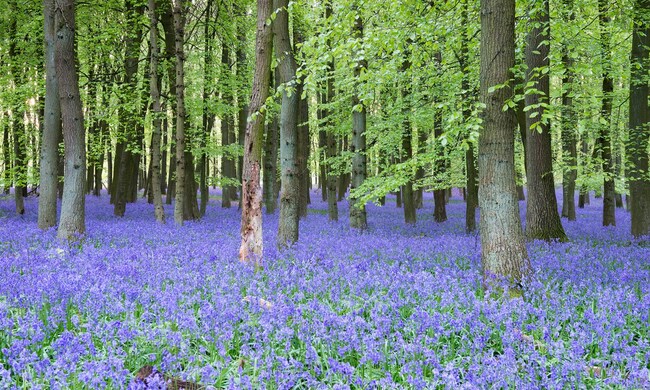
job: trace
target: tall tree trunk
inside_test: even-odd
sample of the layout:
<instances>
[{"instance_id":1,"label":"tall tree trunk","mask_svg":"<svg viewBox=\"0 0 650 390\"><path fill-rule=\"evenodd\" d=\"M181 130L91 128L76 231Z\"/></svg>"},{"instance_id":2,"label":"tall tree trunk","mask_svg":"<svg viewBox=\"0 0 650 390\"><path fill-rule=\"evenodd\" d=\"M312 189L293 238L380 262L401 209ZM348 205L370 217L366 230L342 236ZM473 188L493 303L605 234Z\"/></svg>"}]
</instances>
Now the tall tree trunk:
<instances>
[{"instance_id":1,"label":"tall tree trunk","mask_svg":"<svg viewBox=\"0 0 650 390\"><path fill-rule=\"evenodd\" d=\"M133 179L133 154L130 149L134 145L137 112L132 102L136 97L139 50L142 34L140 26L136 21L144 10L142 6L135 4L135 0L127 0L125 4L127 18L132 29L125 39L125 54L124 67L125 71L123 83L126 89L124 94L120 113L121 131L123 136L118 139L116 147L114 167L113 186L111 201L114 205L114 215L122 217L126 210L126 204L130 195L130 183Z\"/></svg>"},{"instance_id":2,"label":"tall tree trunk","mask_svg":"<svg viewBox=\"0 0 650 390\"><path fill-rule=\"evenodd\" d=\"M148 0L149 15L150 23L150 49L151 53L150 68L150 93L152 101L152 106L153 126L151 138L151 190L153 197L155 219L159 222L165 223L165 214L163 206L161 189L160 162L161 158L160 151L161 138L162 116L163 115L161 107L160 98L158 70L159 59L158 36L158 21L155 0Z\"/></svg>"},{"instance_id":3,"label":"tall tree trunk","mask_svg":"<svg viewBox=\"0 0 650 390\"><path fill-rule=\"evenodd\" d=\"M610 17L606 14L610 4L603 0L599 0L599 20L601 35L601 53L603 65L603 79L602 84L603 96L601 112L601 118L604 120L600 127L599 135L597 145L601 155L603 176L603 217L602 222L603 226L616 226L615 211L615 195L616 197L614 177L615 175L611 147L611 126L612 108L613 80L610 72L611 62L610 37L609 29Z\"/></svg>"},{"instance_id":4,"label":"tall tree trunk","mask_svg":"<svg viewBox=\"0 0 650 390\"><path fill-rule=\"evenodd\" d=\"M634 6L634 25L633 30L631 78L630 83L629 128L629 136L627 145L628 167L627 171L629 178L631 205L631 234L637 238L650 234L650 183L648 149L648 144L650 137L650 116L648 108L648 97L649 91L647 78L650 41L650 0L636 0Z\"/></svg>"},{"instance_id":5,"label":"tall tree trunk","mask_svg":"<svg viewBox=\"0 0 650 390\"><path fill-rule=\"evenodd\" d=\"M44 12L44 23L46 78L45 110L43 132L41 147L40 182L40 193L38 207L38 227L45 230L55 226L57 214L57 184L58 180L57 169L59 154L58 148L61 137L61 115L56 73L55 56L55 0L43 0Z\"/></svg>"},{"instance_id":6,"label":"tall tree trunk","mask_svg":"<svg viewBox=\"0 0 650 390\"><path fill-rule=\"evenodd\" d=\"M177 111L176 104L176 87L177 83L176 76L176 50L174 20L172 9L169 2L166 2L166 6L164 10L161 14L161 21L164 32L166 69L169 81L169 96L168 100L171 105L171 111L175 116ZM171 205L176 195L176 179L175 175L176 171L176 125L170 127L171 131L169 139L169 168L167 173L167 177L162 176L167 181L166 204ZM168 123L167 115L165 115L165 123Z\"/></svg>"},{"instance_id":7,"label":"tall tree trunk","mask_svg":"<svg viewBox=\"0 0 650 390\"><path fill-rule=\"evenodd\" d=\"M26 168L25 153L26 147L25 143L26 129L23 123L22 112L17 111L13 113L12 123L13 133L14 159L14 187L15 209L17 214L22 215L25 213L24 201L26 185Z\"/></svg>"},{"instance_id":8,"label":"tall tree trunk","mask_svg":"<svg viewBox=\"0 0 650 390\"><path fill-rule=\"evenodd\" d=\"M526 95L526 106L531 109L527 110L526 125L526 138L527 148L526 165L528 188L528 198L526 218L526 235L528 239L558 240L563 241L567 240L558 212L553 176L551 142L550 125L545 106L549 101L549 41L550 33L548 0L544 0L532 11L531 20L533 26L529 32L527 38L525 55L527 67L526 78L527 84L533 87L535 92L530 91Z\"/></svg>"},{"instance_id":9,"label":"tall tree trunk","mask_svg":"<svg viewBox=\"0 0 650 390\"><path fill-rule=\"evenodd\" d=\"M244 23L240 22L237 26L237 38L238 42L236 52L237 67L236 69L239 87L237 90L238 119L237 136L237 140L242 151L245 143L245 135L248 125L248 116L255 112L251 109L249 112L249 108L246 102L246 92L243 87L245 78L247 77L245 70L246 66L246 53L247 41L245 27ZM242 192L243 190L244 155L240 154L237 160L236 175L237 180L242 186ZM243 197L239 196L239 208L243 208ZM246 10L240 9L243 18ZM272 7L272 0L269 0L269 7ZM237 199L233 190L233 199ZM234 137L230 142L234 144ZM271 44L272 46L272 36L271 39Z\"/></svg>"},{"instance_id":10,"label":"tall tree trunk","mask_svg":"<svg viewBox=\"0 0 650 390\"><path fill-rule=\"evenodd\" d=\"M14 160L13 173L15 208L17 214L21 215L25 213L24 204L24 194L26 186L26 177L25 146L26 129L23 120L24 109L23 108L22 97L18 97L12 107L12 112L11 125L13 138ZM17 51L16 44L20 39L17 34L17 23L16 19L17 15L12 15L9 28L9 41L8 56L12 64L11 69L11 73L14 85L17 87L23 84L22 77L23 70L19 65L21 61L17 56ZM16 4L10 4L10 8L16 8Z\"/></svg>"},{"instance_id":11,"label":"tall tree trunk","mask_svg":"<svg viewBox=\"0 0 650 390\"><path fill-rule=\"evenodd\" d=\"M262 193L260 184L261 156L265 114L259 110L265 102L269 93L270 71L272 44L272 26L265 21L270 20L272 12L272 0L257 0L257 18L256 55L255 69L250 104L251 119L247 122L244 143L244 157L242 177L242 201L241 234L242 241L239 253L240 261L253 264L257 267L261 266L261 259L263 255L262 220Z\"/></svg>"},{"instance_id":12,"label":"tall tree trunk","mask_svg":"<svg viewBox=\"0 0 650 390\"><path fill-rule=\"evenodd\" d=\"M174 208L174 220L177 225L182 226L184 219L184 212L185 191L186 159L185 146L186 142L185 131L186 112L185 107L184 61L185 62L184 42L185 30L185 9L186 5L184 0L173 0L173 7L174 35L176 62L176 151L176 192Z\"/></svg>"},{"instance_id":13,"label":"tall tree trunk","mask_svg":"<svg viewBox=\"0 0 650 390\"><path fill-rule=\"evenodd\" d=\"M442 136L443 132L442 116L439 109L434 113L434 131L436 150L435 175L439 177L445 173L447 164L447 159L445 155L445 149L440 143L440 137ZM446 189L442 187L445 184L443 179L439 178L437 180L437 187L434 191L434 220L437 222L443 222L447 220L446 207ZM439 73L440 70L442 59L440 50L434 54L434 60Z\"/></svg>"},{"instance_id":14,"label":"tall tree trunk","mask_svg":"<svg viewBox=\"0 0 650 390\"><path fill-rule=\"evenodd\" d=\"M353 153L351 190L359 188L365 180L366 176L366 108L364 103L361 99L359 90L361 86L358 81L362 73L367 67L367 60L361 55L354 69L354 75L357 82L352 100L353 108L353 122L352 126L353 136L351 152ZM350 227L363 230L367 228L367 218L365 204L359 204L355 196L350 195ZM363 31L364 27L361 15L357 13L352 34L357 41L359 51L363 46Z\"/></svg>"},{"instance_id":15,"label":"tall tree trunk","mask_svg":"<svg viewBox=\"0 0 650 390\"><path fill-rule=\"evenodd\" d=\"M277 172L278 146L279 142L279 120L276 114L268 125L266 134L264 152L264 158L263 195L265 202L267 214L273 214L277 206L277 201L275 187ZM279 86L280 84L277 69L274 74L275 78L275 85Z\"/></svg>"},{"instance_id":16,"label":"tall tree trunk","mask_svg":"<svg viewBox=\"0 0 650 390\"><path fill-rule=\"evenodd\" d=\"M10 145L9 126L5 126L3 132L3 160L4 164L3 179L3 190L4 194L9 194L12 180L11 173L11 152ZM58 101L58 94L57 99Z\"/></svg>"},{"instance_id":17,"label":"tall tree trunk","mask_svg":"<svg viewBox=\"0 0 650 390\"><path fill-rule=\"evenodd\" d=\"M530 265L522 231L516 189L514 159L514 133L516 125L515 112L502 109L513 93L508 81L513 77L510 71L514 65L515 53L514 27L515 19L515 0L481 0L480 91L480 98L485 107L483 114L483 130L479 139L479 192L481 251L482 270L484 282L488 282L494 277L507 279L511 284L519 284L530 270ZM490 89L497 85L505 85L491 92Z\"/></svg>"},{"instance_id":18,"label":"tall tree trunk","mask_svg":"<svg viewBox=\"0 0 650 390\"><path fill-rule=\"evenodd\" d=\"M327 169L325 161L326 160L327 136L325 124L326 116L326 110L321 107L318 111L319 126L318 124L318 152L319 176L318 180L321 191L321 198L325 203L328 199L327 194ZM327 91L319 93L319 98L321 105L325 104Z\"/></svg>"},{"instance_id":19,"label":"tall tree trunk","mask_svg":"<svg viewBox=\"0 0 650 390\"><path fill-rule=\"evenodd\" d=\"M406 42L407 47L404 50L404 59L400 71L403 77L403 84L401 93L403 106L402 111L403 118L402 143L402 162L406 163L413 158L412 137L413 131L411 127L410 114L411 110L410 103L411 88L410 71L411 65L410 58L410 48L411 42L408 38ZM417 219L416 214L416 208L413 187L413 180L409 175L409 179L404 185L404 221L408 224L415 224Z\"/></svg>"},{"instance_id":20,"label":"tall tree trunk","mask_svg":"<svg viewBox=\"0 0 650 390\"><path fill-rule=\"evenodd\" d=\"M202 116L203 134L200 135L200 142L201 150L199 166L200 182L199 186L201 195L199 212L201 216L205 215L209 198L209 189L207 181L208 177L208 161L207 152L205 148L211 135L214 122L214 115L210 111L209 103L213 88L213 53L214 29L210 30L210 20L212 16L213 0L208 0L206 4L206 8L204 30L204 45L205 49L204 56L204 66L203 109ZM223 70L229 70L227 44L223 44L222 50L225 51L226 63ZM230 85L225 88L229 89Z\"/></svg>"},{"instance_id":21,"label":"tall tree trunk","mask_svg":"<svg viewBox=\"0 0 650 390\"><path fill-rule=\"evenodd\" d=\"M562 101L562 132L561 134L564 165L563 176L563 198L562 217L566 217L570 221L576 221L575 200L575 194L577 174L577 143L576 130L577 124L573 104L573 96L572 92L575 75L573 60L569 53L568 42L565 37L562 48L562 62L565 68L562 82L563 86ZM565 20L569 23L573 23L574 19L573 0L564 0L564 4L566 15Z\"/></svg>"},{"instance_id":22,"label":"tall tree trunk","mask_svg":"<svg viewBox=\"0 0 650 390\"><path fill-rule=\"evenodd\" d=\"M277 145L279 137L279 122L277 116L268 124L265 144L264 161L264 183L263 187L266 210L266 214L274 214L277 206L277 201L275 187L277 172L277 166L278 150Z\"/></svg>"},{"instance_id":23,"label":"tall tree trunk","mask_svg":"<svg viewBox=\"0 0 650 390\"><path fill-rule=\"evenodd\" d=\"M55 17L56 33L57 39L55 45L55 60L61 111L62 124L65 152L64 188L60 220L57 234L59 238L72 239L77 235L85 233L85 185L86 153L82 107L79 90L78 75L76 69L75 36L75 0L58 0Z\"/></svg>"},{"instance_id":24,"label":"tall tree trunk","mask_svg":"<svg viewBox=\"0 0 650 390\"><path fill-rule=\"evenodd\" d=\"M296 72L297 66L294 58L289 35L288 0L274 0L276 17L273 28L275 51L277 56L279 81L283 87L282 92L282 101L280 117L280 142L281 182L280 213L277 244L280 249L298 241L299 228L300 176L300 169L297 158L298 126L299 92L297 86Z\"/></svg>"},{"instance_id":25,"label":"tall tree trunk","mask_svg":"<svg viewBox=\"0 0 650 390\"><path fill-rule=\"evenodd\" d=\"M466 207L466 221L465 226L467 234L476 230L476 209L478 206L478 174L476 164L474 141L470 137L465 155L466 185L465 195ZM469 72L467 69L467 60L468 56L467 43L470 37L466 36L470 33L465 29L461 43L461 50L459 54L459 65L463 73L461 84L463 107L463 118L465 122L469 121L471 114L471 102L473 101L470 96L470 91ZM466 27L468 19L468 4L466 1L461 16L462 25Z\"/></svg>"},{"instance_id":26,"label":"tall tree trunk","mask_svg":"<svg viewBox=\"0 0 650 390\"><path fill-rule=\"evenodd\" d=\"M227 44L224 44L222 48L222 74L221 79L227 84L222 91L222 99L225 105L230 108L234 103L231 87L227 82L231 79L230 66L230 50ZM227 147L237 141L234 138L234 125L233 121L234 115L228 109L221 120L221 133L222 147ZM228 180L235 180L236 176L235 168L235 163L229 149L221 157L221 161L222 177ZM222 186L222 195L221 208L230 208L233 194L236 190L231 184L226 184Z\"/></svg>"},{"instance_id":27,"label":"tall tree trunk","mask_svg":"<svg viewBox=\"0 0 650 390\"><path fill-rule=\"evenodd\" d=\"M328 220L333 221L338 221L338 214L337 191L336 185L337 183L337 176L332 167L332 159L336 157L337 153L337 149L336 138L334 132L334 125L333 110L328 107L325 112L326 122L327 127L326 132L326 155L327 161L326 165L327 175L327 182ZM327 65L327 88L325 105L334 103L334 63L331 59ZM325 18L329 20L332 16L332 0L326 0L325 5ZM331 49L331 41L328 37L327 44Z\"/></svg>"}]
</instances>

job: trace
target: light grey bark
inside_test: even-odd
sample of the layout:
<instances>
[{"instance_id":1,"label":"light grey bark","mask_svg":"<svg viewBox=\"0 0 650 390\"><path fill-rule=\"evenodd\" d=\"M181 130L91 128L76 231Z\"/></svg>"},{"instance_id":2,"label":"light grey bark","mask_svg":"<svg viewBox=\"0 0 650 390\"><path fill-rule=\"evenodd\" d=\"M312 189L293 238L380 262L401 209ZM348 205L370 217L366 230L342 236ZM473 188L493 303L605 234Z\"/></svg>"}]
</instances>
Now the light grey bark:
<instances>
[{"instance_id":1,"label":"light grey bark","mask_svg":"<svg viewBox=\"0 0 650 390\"><path fill-rule=\"evenodd\" d=\"M184 221L183 211L185 198L185 177L186 171L185 146L186 142L185 133L185 119L186 115L185 106L184 70L185 54L184 50L185 22L185 0L173 0L173 11L175 52L176 60L176 150L175 158L176 160L176 189L174 209L174 220L177 225L182 226Z\"/></svg>"},{"instance_id":2,"label":"light grey bark","mask_svg":"<svg viewBox=\"0 0 650 390\"><path fill-rule=\"evenodd\" d=\"M352 123L353 137L351 150L353 154L351 185L352 190L360 187L365 180L367 171L366 162L366 108L364 104L361 100L359 90L360 86L357 81L352 101L353 106ZM350 227L363 230L367 228L367 217L365 204L359 204L357 200L351 196L349 201L350 205ZM358 41L358 45L363 46L363 33L364 25L360 14L358 12L353 28L352 36ZM355 80L359 80L361 74L367 67L367 62L362 54L357 62L354 71Z\"/></svg>"},{"instance_id":3,"label":"light grey bark","mask_svg":"<svg viewBox=\"0 0 650 390\"><path fill-rule=\"evenodd\" d=\"M274 5L276 16L273 27L274 33L274 43L278 66L277 70L282 91L282 100L280 118L280 151L281 173L280 214L277 243L279 249L298 241L300 183L299 168L297 158L297 144L298 138L297 129L299 97L297 87L296 72L297 66L294 58L289 35L288 0L275 0Z\"/></svg>"},{"instance_id":4,"label":"light grey bark","mask_svg":"<svg viewBox=\"0 0 650 390\"><path fill-rule=\"evenodd\" d=\"M46 67L46 85L43 133L41 145L40 182L40 193L38 207L38 228L43 229L48 229L56 225L57 209L58 162L59 156L58 146L61 139L61 114L56 74L55 55L55 0L43 0L44 12L45 61Z\"/></svg>"}]
</instances>

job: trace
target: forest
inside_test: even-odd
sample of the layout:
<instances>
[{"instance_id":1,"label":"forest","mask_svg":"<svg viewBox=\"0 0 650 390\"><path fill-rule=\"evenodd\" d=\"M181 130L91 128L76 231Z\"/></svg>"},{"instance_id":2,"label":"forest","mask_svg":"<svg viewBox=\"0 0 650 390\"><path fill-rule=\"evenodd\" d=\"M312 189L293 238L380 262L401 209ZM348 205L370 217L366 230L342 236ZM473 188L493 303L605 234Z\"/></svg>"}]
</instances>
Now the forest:
<instances>
[{"instance_id":1,"label":"forest","mask_svg":"<svg viewBox=\"0 0 650 390\"><path fill-rule=\"evenodd\" d=\"M265 389L650 388L650 0L412 0L390 1L347 0L0 0L0 133L0 389Z\"/></svg>"}]
</instances>

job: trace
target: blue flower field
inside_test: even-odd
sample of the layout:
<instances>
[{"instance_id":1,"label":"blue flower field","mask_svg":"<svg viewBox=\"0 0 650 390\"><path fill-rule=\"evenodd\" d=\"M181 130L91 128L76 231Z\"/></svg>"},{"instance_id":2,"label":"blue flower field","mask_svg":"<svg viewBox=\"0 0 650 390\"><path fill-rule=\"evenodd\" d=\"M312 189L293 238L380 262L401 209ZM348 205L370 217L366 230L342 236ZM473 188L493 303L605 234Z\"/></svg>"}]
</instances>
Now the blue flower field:
<instances>
[{"instance_id":1,"label":"blue flower field","mask_svg":"<svg viewBox=\"0 0 650 390\"><path fill-rule=\"evenodd\" d=\"M369 230L361 234L348 228L346 202L339 203L341 222L329 223L326 204L313 192L308 219L301 221L300 242L283 254L274 249L278 215L265 215L265 268L258 272L238 262L240 214L236 208L221 209L215 193L204 219L181 227L156 224L152 207L143 200L128 206L124 219L114 218L107 196L87 198L87 236L72 245L55 240L55 231L41 232L36 225L37 199L27 199L25 216L14 215L12 197L0 200L0 389L135 389L134 378L139 368L147 364L176 377L219 388L248 389L462 389L650 388L650 247L631 240L629 213L617 209L617 228L600 227L602 205L598 199L578 211L578 222L563 221L570 243L531 242L528 247L536 275L522 293L484 290L481 285L479 236L464 233L464 203L458 193L449 201L447 223L435 224L430 194L415 226L406 226L393 197L384 207L368 206Z\"/></svg>"}]
</instances>

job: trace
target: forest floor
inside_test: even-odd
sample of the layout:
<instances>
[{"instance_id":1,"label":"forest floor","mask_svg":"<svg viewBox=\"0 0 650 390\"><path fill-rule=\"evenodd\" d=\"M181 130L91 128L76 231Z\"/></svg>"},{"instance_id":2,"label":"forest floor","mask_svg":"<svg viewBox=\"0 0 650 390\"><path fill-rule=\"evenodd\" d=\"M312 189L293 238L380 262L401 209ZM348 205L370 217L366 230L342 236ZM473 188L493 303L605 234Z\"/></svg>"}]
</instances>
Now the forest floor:
<instances>
[{"instance_id":1,"label":"forest floor","mask_svg":"<svg viewBox=\"0 0 650 390\"><path fill-rule=\"evenodd\" d=\"M224 209L212 199L205 218L178 228L172 222L172 206L165 206L169 222L163 226L154 221L153 208L143 200L127 205L126 217L114 218L107 196L87 198L87 236L71 246L56 240L54 231L42 232L37 229L37 198L27 199L25 216L14 215L12 197L0 199L0 388L50 389L79 388L134 388L133 375L146 364L170 375L221 388L355 388L359 389L424 388L650 388L650 249L630 239L630 214L618 208L616 227L600 227L600 199L579 210L577 222L563 221L570 243L531 242L528 247L535 274L522 296L484 291L480 282L480 237L464 233L464 203L457 194L448 204L449 221L435 224L430 193L414 227L405 225L392 197L385 207L368 206L369 230L361 233L348 229L347 202L339 202L341 221L328 223L325 203L313 192L309 214L300 224L300 242L282 254L275 249L277 215L264 215L265 268L257 272L237 261L240 222L238 208Z\"/></svg>"}]
</instances>

